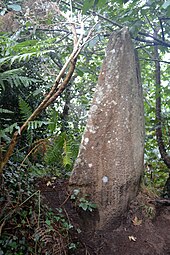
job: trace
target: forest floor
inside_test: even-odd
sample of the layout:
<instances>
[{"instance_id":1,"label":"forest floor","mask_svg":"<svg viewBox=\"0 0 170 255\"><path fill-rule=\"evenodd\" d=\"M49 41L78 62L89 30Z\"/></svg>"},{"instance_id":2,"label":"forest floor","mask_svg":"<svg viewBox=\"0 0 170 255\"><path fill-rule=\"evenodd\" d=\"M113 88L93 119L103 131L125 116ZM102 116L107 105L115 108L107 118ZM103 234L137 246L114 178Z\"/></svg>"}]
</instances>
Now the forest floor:
<instances>
[{"instance_id":1,"label":"forest floor","mask_svg":"<svg viewBox=\"0 0 170 255\"><path fill-rule=\"evenodd\" d=\"M88 221L93 213L87 212L82 213L82 209L75 207L74 203L71 200L67 189L68 185L68 181L56 180L51 181L44 179L38 181L38 186L44 198L44 202L56 213L56 208L62 208L66 218L73 227L69 232L71 237L70 242L76 245L76 249L72 251L60 248L59 254L90 255L170 255L170 207L165 204L160 204L159 199L155 197L146 190L141 191L137 197L131 204L126 215L117 229L115 229L115 225L111 226L108 230L106 229L102 232L91 231L89 226ZM80 234L78 230L82 230Z\"/></svg>"}]
</instances>

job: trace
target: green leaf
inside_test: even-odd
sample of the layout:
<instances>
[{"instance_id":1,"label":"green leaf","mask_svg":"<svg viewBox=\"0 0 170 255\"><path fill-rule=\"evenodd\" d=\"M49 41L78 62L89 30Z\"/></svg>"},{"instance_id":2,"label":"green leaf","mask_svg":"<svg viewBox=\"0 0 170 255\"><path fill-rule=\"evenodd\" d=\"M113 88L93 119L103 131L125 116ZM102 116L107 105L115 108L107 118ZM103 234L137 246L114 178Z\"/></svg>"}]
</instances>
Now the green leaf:
<instances>
[{"instance_id":1,"label":"green leaf","mask_svg":"<svg viewBox=\"0 0 170 255\"><path fill-rule=\"evenodd\" d=\"M94 209L97 208L97 205L93 203L90 203L89 206Z\"/></svg>"},{"instance_id":2,"label":"green leaf","mask_svg":"<svg viewBox=\"0 0 170 255\"><path fill-rule=\"evenodd\" d=\"M0 113L15 113L11 111L6 109L0 108Z\"/></svg>"},{"instance_id":3,"label":"green leaf","mask_svg":"<svg viewBox=\"0 0 170 255\"><path fill-rule=\"evenodd\" d=\"M32 129L32 130L42 127L44 125L49 125L49 122L47 121L43 121L33 120L35 121L30 121L28 124L28 129Z\"/></svg>"},{"instance_id":4,"label":"green leaf","mask_svg":"<svg viewBox=\"0 0 170 255\"><path fill-rule=\"evenodd\" d=\"M88 206L86 203L80 203L79 206L81 208L85 211L87 210Z\"/></svg>"},{"instance_id":5,"label":"green leaf","mask_svg":"<svg viewBox=\"0 0 170 255\"><path fill-rule=\"evenodd\" d=\"M99 0L97 4L97 5L99 9L103 8L106 4L106 1L108 0Z\"/></svg>"},{"instance_id":6,"label":"green leaf","mask_svg":"<svg viewBox=\"0 0 170 255\"><path fill-rule=\"evenodd\" d=\"M11 9L15 11L21 11L21 6L17 4L11 4L6 6L10 9Z\"/></svg>"},{"instance_id":7,"label":"green leaf","mask_svg":"<svg viewBox=\"0 0 170 255\"><path fill-rule=\"evenodd\" d=\"M23 119L24 121L28 119L32 113L32 110L28 103L23 99L20 97L19 98L19 106L21 113L23 117Z\"/></svg>"},{"instance_id":8,"label":"green leaf","mask_svg":"<svg viewBox=\"0 0 170 255\"><path fill-rule=\"evenodd\" d=\"M4 137L2 138L6 137L6 133L12 134L14 131L14 130L18 129L16 130L20 131L20 128L17 123L15 123L2 130L0 130L0 137Z\"/></svg>"},{"instance_id":9,"label":"green leaf","mask_svg":"<svg viewBox=\"0 0 170 255\"><path fill-rule=\"evenodd\" d=\"M170 0L168 0L161 6L165 9L167 9L170 5Z\"/></svg>"},{"instance_id":10,"label":"green leaf","mask_svg":"<svg viewBox=\"0 0 170 255\"><path fill-rule=\"evenodd\" d=\"M83 9L82 7L83 13L84 15L88 10L94 6L94 0L85 0L83 4Z\"/></svg>"},{"instance_id":11,"label":"green leaf","mask_svg":"<svg viewBox=\"0 0 170 255\"><path fill-rule=\"evenodd\" d=\"M72 165L72 159L71 161L72 154L70 146L66 140L65 138L63 146L64 154L63 160L63 164L66 168L67 165L70 166Z\"/></svg>"},{"instance_id":12,"label":"green leaf","mask_svg":"<svg viewBox=\"0 0 170 255\"><path fill-rule=\"evenodd\" d=\"M47 221L45 221L48 226L51 226L51 220L47 219L45 220Z\"/></svg>"}]
</instances>

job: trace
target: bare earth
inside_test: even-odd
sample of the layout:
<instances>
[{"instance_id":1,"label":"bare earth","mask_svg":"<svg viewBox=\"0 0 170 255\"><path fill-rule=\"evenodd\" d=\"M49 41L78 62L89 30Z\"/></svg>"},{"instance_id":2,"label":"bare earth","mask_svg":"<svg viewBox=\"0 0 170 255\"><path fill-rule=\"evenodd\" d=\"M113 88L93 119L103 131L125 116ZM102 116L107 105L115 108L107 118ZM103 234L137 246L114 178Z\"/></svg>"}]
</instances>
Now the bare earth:
<instances>
[{"instance_id":1,"label":"bare earth","mask_svg":"<svg viewBox=\"0 0 170 255\"><path fill-rule=\"evenodd\" d=\"M82 212L82 210L78 209L70 199L67 189L68 184L67 181L51 181L51 185L47 186L48 180L39 180L38 186L44 198L44 202L56 212L56 208L62 207L67 219L74 227L74 229L70 231L71 238L70 242L76 243L77 249L75 250L67 250L67 254L82 255L170 255L170 206L162 205L155 202L155 198L153 196L149 195L147 191L140 192L136 200L131 203L127 214L121 222L117 222L114 224L110 224L109 228L102 232L98 233L90 231L91 219L96 214L88 212ZM66 254L66 248L64 251L60 250L60 254ZM81 229L81 233L78 233L76 229Z\"/></svg>"}]
</instances>

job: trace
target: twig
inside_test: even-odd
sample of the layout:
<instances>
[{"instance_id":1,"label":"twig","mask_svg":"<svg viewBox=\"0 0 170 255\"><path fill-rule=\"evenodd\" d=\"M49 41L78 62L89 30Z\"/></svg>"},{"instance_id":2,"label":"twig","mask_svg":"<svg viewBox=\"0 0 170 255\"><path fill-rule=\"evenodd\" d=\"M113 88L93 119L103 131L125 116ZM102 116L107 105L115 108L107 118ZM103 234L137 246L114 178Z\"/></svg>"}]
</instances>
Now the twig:
<instances>
[{"instance_id":1,"label":"twig","mask_svg":"<svg viewBox=\"0 0 170 255\"><path fill-rule=\"evenodd\" d=\"M165 41L164 31L163 28L162 19L160 17L159 19L161 30L162 36L162 40Z\"/></svg>"},{"instance_id":2,"label":"twig","mask_svg":"<svg viewBox=\"0 0 170 255\"><path fill-rule=\"evenodd\" d=\"M72 194L69 194L62 204L61 203L60 207L64 207L62 206L67 202L71 195Z\"/></svg>"},{"instance_id":3,"label":"twig","mask_svg":"<svg viewBox=\"0 0 170 255\"><path fill-rule=\"evenodd\" d=\"M143 58L139 58L139 60L153 61L155 62L156 61L163 63L170 64L170 62L156 59L149 59Z\"/></svg>"},{"instance_id":4,"label":"twig","mask_svg":"<svg viewBox=\"0 0 170 255\"><path fill-rule=\"evenodd\" d=\"M155 203L158 204L166 206L170 206L170 199L154 199L156 200L151 200L148 202L155 204Z\"/></svg>"},{"instance_id":5,"label":"twig","mask_svg":"<svg viewBox=\"0 0 170 255\"><path fill-rule=\"evenodd\" d=\"M43 144L43 140L41 143L39 143L32 148L31 150L26 156L21 163L19 167L19 170L23 165L24 163L33 151L37 149L37 146L38 148L40 144Z\"/></svg>"},{"instance_id":6,"label":"twig","mask_svg":"<svg viewBox=\"0 0 170 255\"><path fill-rule=\"evenodd\" d=\"M40 225L40 221L41 209L41 195L40 197L41 193L39 189L38 192L38 221L37 225L38 229Z\"/></svg>"},{"instance_id":7,"label":"twig","mask_svg":"<svg viewBox=\"0 0 170 255\"><path fill-rule=\"evenodd\" d=\"M0 235L1 237L2 229L3 228L5 224L5 219L0 226Z\"/></svg>"},{"instance_id":8,"label":"twig","mask_svg":"<svg viewBox=\"0 0 170 255\"><path fill-rule=\"evenodd\" d=\"M162 45L167 46L165 47L170 47L170 43L168 43L154 36L149 34L149 33L142 32L138 32L139 35L142 35L146 37L150 37L150 38L154 39L154 41L158 42Z\"/></svg>"}]
</instances>

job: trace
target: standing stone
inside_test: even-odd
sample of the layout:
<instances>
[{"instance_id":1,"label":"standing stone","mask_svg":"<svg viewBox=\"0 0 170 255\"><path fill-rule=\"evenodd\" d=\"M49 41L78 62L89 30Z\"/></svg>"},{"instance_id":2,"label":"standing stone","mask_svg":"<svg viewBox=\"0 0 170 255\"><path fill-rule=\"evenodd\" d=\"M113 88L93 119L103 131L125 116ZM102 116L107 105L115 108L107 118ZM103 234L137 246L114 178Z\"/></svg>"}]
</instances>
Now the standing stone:
<instances>
[{"instance_id":1,"label":"standing stone","mask_svg":"<svg viewBox=\"0 0 170 255\"><path fill-rule=\"evenodd\" d=\"M102 229L123 215L126 210L129 203L137 194L141 176L143 172L144 138L144 123L143 102L142 89L140 81L139 69L136 56L129 32L127 28L123 28L121 31L113 33L108 44L106 51L106 56L100 74L93 101L90 110L86 128L82 140L78 157L76 161L75 166L70 179L70 189L79 188L83 194L90 194L90 199L97 204L99 216L99 222L97 222L96 229Z\"/></svg>"}]
</instances>

